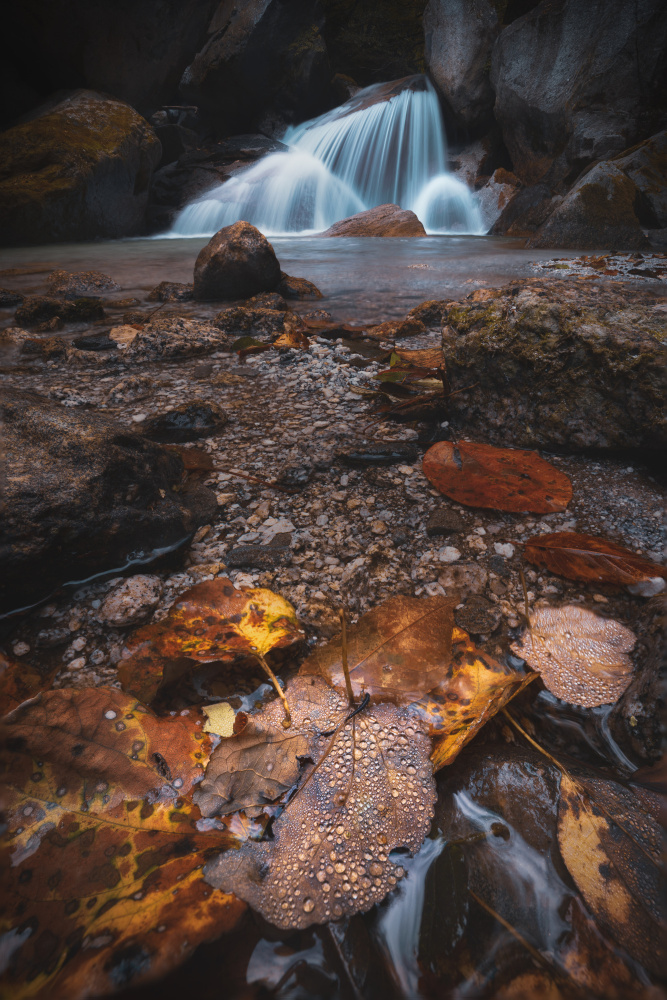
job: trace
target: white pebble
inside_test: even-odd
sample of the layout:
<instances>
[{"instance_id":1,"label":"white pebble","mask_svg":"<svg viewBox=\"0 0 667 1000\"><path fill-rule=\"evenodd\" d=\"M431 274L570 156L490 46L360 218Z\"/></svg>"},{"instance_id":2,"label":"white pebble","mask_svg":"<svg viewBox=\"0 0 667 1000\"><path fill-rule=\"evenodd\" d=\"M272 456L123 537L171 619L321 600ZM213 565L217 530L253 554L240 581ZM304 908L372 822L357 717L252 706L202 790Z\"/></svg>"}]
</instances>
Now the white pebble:
<instances>
[{"instance_id":1,"label":"white pebble","mask_svg":"<svg viewBox=\"0 0 667 1000\"><path fill-rule=\"evenodd\" d=\"M494 543L494 549L497 554L502 556L506 558L510 558L514 555L515 551L515 546L510 543Z\"/></svg>"},{"instance_id":2,"label":"white pebble","mask_svg":"<svg viewBox=\"0 0 667 1000\"><path fill-rule=\"evenodd\" d=\"M448 563L452 563L461 558L461 552L456 548L452 546L445 546L439 550L438 557L441 562Z\"/></svg>"}]
</instances>

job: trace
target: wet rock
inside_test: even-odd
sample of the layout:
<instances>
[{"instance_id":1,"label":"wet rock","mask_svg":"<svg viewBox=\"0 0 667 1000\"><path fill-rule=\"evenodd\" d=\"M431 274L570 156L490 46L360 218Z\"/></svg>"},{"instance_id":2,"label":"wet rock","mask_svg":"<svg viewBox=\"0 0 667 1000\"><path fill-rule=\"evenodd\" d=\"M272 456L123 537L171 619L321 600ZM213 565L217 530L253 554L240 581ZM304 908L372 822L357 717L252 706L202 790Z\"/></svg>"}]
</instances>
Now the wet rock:
<instances>
[{"instance_id":1,"label":"wet rock","mask_svg":"<svg viewBox=\"0 0 667 1000\"><path fill-rule=\"evenodd\" d=\"M280 281L277 287L277 292L286 299L318 299L322 298L322 294L315 284L303 278L299 278L291 276L281 271Z\"/></svg>"},{"instance_id":2,"label":"wet rock","mask_svg":"<svg viewBox=\"0 0 667 1000\"><path fill-rule=\"evenodd\" d=\"M420 335L426 333L426 326L421 320L413 316L409 316L402 320L388 321L384 323L368 328L365 334L376 339L387 340L397 340L408 337Z\"/></svg>"},{"instance_id":3,"label":"wet rock","mask_svg":"<svg viewBox=\"0 0 667 1000\"><path fill-rule=\"evenodd\" d=\"M53 317L40 323L33 327L33 332L41 334L42 333L51 333L62 329L64 325L62 318L58 316L53 316Z\"/></svg>"},{"instance_id":4,"label":"wet rock","mask_svg":"<svg viewBox=\"0 0 667 1000\"><path fill-rule=\"evenodd\" d=\"M506 286L494 300L451 305L447 318L447 354L448 374L453 393L449 401L451 425L483 440L505 446L579 449L639 449L653 452L667 444L667 424L664 413L664 358L667 322L662 295L645 285L632 289L609 283L540 280Z\"/></svg>"},{"instance_id":5,"label":"wet rock","mask_svg":"<svg viewBox=\"0 0 667 1000\"><path fill-rule=\"evenodd\" d=\"M469 128L478 128L491 119L495 97L489 78L491 51L500 28L496 5L487 0L430 0L424 13L425 56L428 69L437 88L459 125Z\"/></svg>"},{"instance_id":6,"label":"wet rock","mask_svg":"<svg viewBox=\"0 0 667 1000\"><path fill-rule=\"evenodd\" d=\"M561 198L553 196L549 186L539 183L517 190L496 219L491 228L490 232L494 235L505 235L521 237L531 237L545 221L551 212L560 204Z\"/></svg>"},{"instance_id":7,"label":"wet rock","mask_svg":"<svg viewBox=\"0 0 667 1000\"><path fill-rule=\"evenodd\" d=\"M93 270L84 272L72 273L62 270L55 270L48 276L47 287L50 295L67 299L77 299L90 296L94 297L103 292L120 290L120 286L111 278L101 272Z\"/></svg>"},{"instance_id":8,"label":"wet rock","mask_svg":"<svg viewBox=\"0 0 667 1000\"><path fill-rule=\"evenodd\" d=\"M148 394L156 385L155 379L147 376L131 376L118 383L109 391L106 401L111 405L124 404L141 398Z\"/></svg>"},{"instance_id":9,"label":"wet rock","mask_svg":"<svg viewBox=\"0 0 667 1000\"><path fill-rule=\"evenodd\" d=\"M402 462L412 462L417 459L419 452L415 446L404 442L393 442L389 443L370 444L366 446L362 444L353 451L337 451L336 456L338 460L349 467L386 466Z\"/></svg>"},{"instance_id":10,"label":"wet rock","mask_svg":"<svg viewBox=\"0 0 667 1000\"><path fill-rule=\"evenodd\" d=\"M68 347L65 341L59 337L35 338L27 336L20 341L20 354L39 356L46 361L58 359L66 357L68 353Z\"/></svg>"},{"instance_id":11,"label":"wet rock","mask_svg":"<svg viewBox=\"0 0 667 1000\"><path fill-rule=\"evenodd\" d=\"M220 430L228 421L227 415L214 404L202 401L193 401L149 418L142 425L142 435L153 441L164 443L182 443L210 436Z\"/></svg>"},{"instance_id":12,"label":"wet rock","mask_svg":"<svg viewBox=\"0 0 667 1000\"><path fill-rule=\"evenodd\" d=\"M306 465L299 465L284 469L276 481L280 485L292 490L302 490L310 482L313 472L312 466Z\"/></svg>"},{"instance_id":13,"label":"wet rock","mask_svg":"<svg viewBox=\"0 0 667 1000\"><path fill-rule=\"evenodd\" d=\"M266 292L252 297L245 302L245 308L252 309L261 309L286 311L290 308L281 293L277 292Z\"/></svg>"},{"instance_id":14,"label":"wet rock","mask_svg":"<svg viewBox=\"0 0 667 1000\"><path fill-rule=\"evenodd\" d=\"M488 580L488 572L484 566L474 561L460 561L456 560L443 567L438 576L438 582L445 590L448 596L457 596L460 601L469 594L480 594L485 590ZM449 552L441 550L441 554L448 558ZM454 548L453 553L458 552Z\"/></svg>"},{"instance_id":15,"label":"wet rock","mask_svg":"<svg viewBox=\"0 0 667 1000\"><path fill-rule=\"evenodd\" d=\"M501 620L501 609L483 596L475 595L466 599L463 608L456 609L454 614L456 625L473 635L488 635L495 630Z\"/></svg>"},{"instance_id":16,"label":"wet rock","mask_svg":"<svg viewBox=\"0 0 667 1000\"><path fill-rule=\"evenodd\" d=\"M231 549L225 556L226 565L230 568L257 568L265 570L273 569L279 566L285 566L291 563L291 551L289 546L275 546L243 545Z\"/></svg>"},{"instance_id":17,"label":"wet rock","mask_svg":"<svg viewBox=\"0 0 667 1000\"><path fill-rule=\"evenodd\" d=\"M117 342L109 337L107 332L102 333L87 335L74 339L72 343L76 349L86 351L103 351L116 350L118 346Z\"/></svg>"},{"instance_id":18,"label":"wet rock","mask_svg":"<svg viewBox=\"0 0 667 1000\"><path fill-rule=\"evenodd\" d=\"M441 326L447 310L452 300L428 300L413 308L407 315L406 319L416 319L427 327Z\"/></svg>"},{"instance_id":19,"label":"wet rock","mask_svg":"<svg viewBox=\"0 0 667 1000\"><path fill-rule=\"evenodd\" d=\"M637 187L622 170L612 162L604 162L596 165L581 178L555 209L532 239L530 245L535 247L590 248L601 250L636 250L651 249L636 212L638 195Z\"/></svg>"},{"instance_id":20,"label":"wet rock","mask_svg":"<svg viewBox=\"0 0 667 1000\"><path fill-rule=\"evenodd\" d=\"M0 288L0 307L9 307L19 305L23 302L25 297L22 293L8 289Z\"/></svg>"},{"instance_id":21,"label":"wet rock","mask_svg":"<svg viewBox=\"0 0 667 1000\"><path fill-rule=\"evenodd\" d=\"M122 314L122 325L131 325L135 324L140 326L146 324L150 319L151 314L137 310L132 310Z\"/></svg>"},{"instance_id":22,"label":"wet rock","mask_svg":"<svg viewBox=\"0 0 667 1000\"><path fill-rule=\"evenodd\" d=\"M385 204L358 213L335 223L320 235L324 237L410 237L425 236L426 232L422 224L413 211L401 209L399 205Z\"/></svg>"},{"instance_id":23,"label":"wet rock","mask_svg":"<svg viewBox=\"0 0 667 1000\"><path fill-rule=\"evenodd\" d=\"M145 552L182 541L201 524L196 512L203 509L201 497L189 498L186 493L172 490L181 480L183 468L180 458L93 411L80 412L33 394L7 388L1 403L6 466L5 503L0 550L0 604L5 611L42 599L57 585L122 565L130 553ZM215 508L215 495L201 487L211 497Z\"/></svg>"},{"instance_id":24,"label":"wet rock","mask_svg":"<svg viewBox=\"0 0 667 1000\"><path fill-rule=\"evenodd\" d=\"M667 227L667 131L663 131L630 150L613 159L613 163L625 172L641 194L652 216L646 220L648 227L658 229Z\"/></svg>"},{"instance_id":25,"label":"wet rock","mask_svg":"<svg viewBox=\"0 0 667 1000\"><path fill-rule=\"evenodd\" d=\"M214 325L220 330L231 337L250 336L257 338L266 338L282 332L285 324L286 311L269 308L248 308L239 306L224 310L217 314L213 321Z\"/></svg>"},{"instance_id":26,"label":"wet rock","mask_svg":"<svg viewBox=\"0 0 667 1000\"><path fill-rule=\"evenodd\" d=\"M518 177L530 185L549 175L552 181L571 180L591 161L608 159L664 125L660 94L667 39L667 27L662 0L647 0L638 7L621 0L582 5L578 0L567 0L552 4L541 3L506 27L498 38L492 56L491 80L496 96L494 112ZM637 53L641 53L641 74L637 72Z\"/></svg>"},{"instance_id":27,"label":"wet rock","mask_svg":"<svg viewBox=\"0 0 667 1000\"><path fill-rule=\"evenodd\" d=\"M462 531L465 527L465 523L463 519L456 511L446 508L442 508L435 511L429 516L426 522L426 532L429 537L435 537L447 535Z\"/></svg>"},{"instance_id":28,"label":"wet rock","mask_svg":"<svg viewBox=\"0 0 667 1000\"><path fill-rule=\"evenodd\" d=\"M194 297L193 285L184 283L163 281L150 292L148 296L148 301L171 302L175 301L179 302L192 300Z\"/></svg>"},{"instance_id":29,"label":"wet rock","mask_svg":"<svg viewBox=\"0 0 667 1000\"><path fill-rule=\"evenodd\" d=\"M49 296L29 296L24 298L15 315L16 322L29 327L56 318L62 322L88 322L103 318L105 314L102 305L96 298L80 298L73 301L69 301Z\"/></svg>"},{"instance_id":30,"label":"wet rock","mask_svg":"<svg viewBox=\"0 0 667 1000\"><path fill-rule=\"evenodd\" d=\"M194 280L194 295L197 300L217 300L247 298L261 292L274 290L280 281L280 267L272 246L258 229L246 222L238 222L220 230L200 252L195 263Z\"/></svg>"},{"instance_id":31,"label":"wet rock","mask_svg":"<svg viewBox=\"0 0 667 1000\"><path fill-rule=\"evenodd\" d=\"M129 341L123 355L123 359L129 362L140 362L164 360L201 355L223 349L229 345L229 337L215 327L206 322L171 316L156 316L142 329L138 331L131 327L119 328L128 331Z\"/></svg>"},{"instance_id":32,"label":"wet rock","mask_svg":"<svg viewBox=\"0 0 667 1000\"><path fill-rule=\"evenodd\" d=\"M3 244L16 245L121 237L138 232L142 226L147 203L150 176L160 157L160 145L148 123L128 105L92 91L74 91L59 102L32 113L31 119L4 132L0 137L0 228Z\"/></svg>"},{"instance_id":33,"label":"wet rock","mask_svg":"<svg viewBox=\"0 0 667 1000\"><path fill-rule=\"evenodd\" d=\"M149 575L138 575L118 582L106 597L97 613L98 619L111 626L124 627L137 624L146 620L158 605L163 589L161 577Z\"/></svg>"},{"instance_id":34,"label":"wet rock","mask_svg":"<svg viewBox=\"0 0 667 1000\"><path fill-rule=\"evenodd\" d=\"M478 201L483 222L486 230L490 230L504 210L509 206L518 193L520 182L514 174L502 168L498 168L485 184L475 193Z\"/></svg>"}]
</instances>

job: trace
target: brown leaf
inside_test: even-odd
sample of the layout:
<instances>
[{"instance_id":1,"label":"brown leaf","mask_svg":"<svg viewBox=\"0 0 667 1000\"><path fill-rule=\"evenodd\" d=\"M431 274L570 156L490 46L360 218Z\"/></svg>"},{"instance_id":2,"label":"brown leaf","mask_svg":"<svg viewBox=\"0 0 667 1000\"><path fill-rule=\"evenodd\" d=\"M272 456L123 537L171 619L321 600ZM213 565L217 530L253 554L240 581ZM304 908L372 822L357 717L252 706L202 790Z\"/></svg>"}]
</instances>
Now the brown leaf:
<instances>
[{"instance_id":1,"label":"brown leaf","mask_svg":"<svg viewBox=\"0 0 667 1000\"><path fill-rule=\"evenodd\" d=\"M667 569L605 538L570 532L558 532L537 536L526 541L524 553L527 560L566 578L586 582L601 582L633 587L657 578L667 579Z\"/></svg>"},{"instance_id":2,"label":"brown leaf","mask_svg":"<svg viewBox=\"0 0 667 1000\"><path fill-rule=\"evenodd\" d=\"M424 368L435 369L441 369L445 368L445 362L444 355L440 347L432 347L434 348L414 349L394 348L394 352L401 360L413 365Z\"/></svg>"},{"instance_id":3,"label":"brown leaf","mask_svg":"<svg viewBox=\"0 0 667 1000\"><path fill-rule=\"evenodd\" d=\"M309 754L316 763L273 825L273 841L243 844L238 851L228 851L207 865L204 873L209 884L240 896L272 923L281 928L300 928L368 910L392 890L405 871L388 858L390 851L401 846L412 853L419 849L429 829L436 795L429 754L430 743L419 722L397 706L385 704L370 708L343 724L331 738L312 732ZM324 681L312 677L312 699L327 701L331 696ZM343 698L335 696L339 716L331 718L334 725L346 717L347 705ZM287 698L294 699L288 685Z\"/></svg>"},{"instance_id":4,"label":"brown leaf","mask_svg":"<svg viewBox=\"0 0 667 1000\"><path fill-rule=\"evenodd\" d=\"M602 929L608 931L622 947L654 974L663 975L667 960L667 915L662 880L663 833L638 796L618 783L600 778L574 779L563 773L558 818L558 840L562 856L572 877Z\"/></svg>"},{"instance_id":5,"label":"brown leaf","mask_svg":"<svg viewBox=\"0 0 667 1000\"><path fill-rule=\"evenodd\" d=\"M235 842L228 833L199 831L200 812L188 799L207 762L211 742L202 730L203 715L195 710L161 719L118 689L53 690L14 711L3 724L2 801L7 827L3 844L2 930L16 946L6 970L6 987L13 997L36 996L68 1000L110 993L121 986L158 977L180 963L199 944L234 926L244 908L234 897L211 893L202 880L201 866L221 842ZM187 936L183 932L183 913L187 913Z\"/></svg>"},{"instance_id":6,"label":"brown leaf","mask_svg":"<svg viewBox=\"0 0 667 1000\"><path fill-rule=\"evenodd\" d=\"M258 815L266 806L275 802L295 784L300 774L299 758L306 756L312 741L318 732L331 730L340 721L341 701L335 692L312 677L297 677L289 684L289 699L292 722L290 729L284 727L284 713L281 703L276 700L259 713L250 717L245 729L237 736L222 740L213 753L204 778L194 797L204 816L225 815L242 809L251 817Z\"/></svg>"},{"instance_id":7,"label":"brown leaf","mask_svg":"<svg viewBox=\"0 0 667 1000\"><path fill-rule=\"evenodd\" d=\"M567 605L559 608L549 607L537 608L531 617L531 631L527 631L511 648L541 675L546 687L558 697L570 703L588 707L614 703L628 687L632 676L632 662L628 654L634 647L636 640L634 633L613 619L605 619L580 606Z\"/></svg>"},{"instance_id":8,"label":"brown leaf","mask_svg":"<svg viewBox=\"0 0 667 1000\"><path fill-rule=\"evenodd\" d=\"M19 661L11 660L0 650L0 716L11 711L23 702L35 696L49 687L60 666L43 672L31 664Z\"/></svg>"},{"instance_id":9,"label":"brown leaf","mask_svg":"<svg viewBox=\"0 0 667 1000\"><path fill-rule=\"evenodd\" d=\"M564 511L572 496L572 487L569 478L533 451L499 448L479 443L441 441L433 445L426 453L423 460L423 471L431 483L446 496L467 506L492 508L505 511L543 513Z\"/></svg>"},{"instance_id":10,"label":"brown leaf","mask_svg":"<svg viewBox=\"0 0 667 1000\"><path fill-rule=\"evenodd\" d=\"M202 448L180 446L178 445L162 445L165 449L178 455L181 459L186 471L207 471L213 469L213 461L211 455Z\"/></svg>"},{"instance_id":11,"label":"brown leaf","mask_svg":"<svg viewBox=\"0 0 667 1000\"><path fill-rule=\"evenodd\" d=\"M368 692L375 701L389 701L405 705L417 699L437 686L445 675L450 662L453 621L453 601L442 597L420 598L396 596L364 615L347 633L347 656L353 690L357 697ZM315 650L302 664L300 674L314 674L322 676L339 691L346 691L342 663L342 641L338 636L326 645Z\"/></svg>"},{"instance_id":12,"label":"brown leaf","mask_svg":"<svg viewBox=\"0 0 667 1000\"><path fill-rule=\"evenodd\" d=\"M228 579L218 578L195 586L180 596L171 609L166 619L139 629L128 639L118 670L118 677L124 689L133 692L145 702L152 702L164 680L172 680L192 667L192 661L200 663L218 662L229 663L258 654L265 656L271 649L289 646L303 638L292 606L280 596L266 589L236 588Z\"/></svg>"}]
</instances>

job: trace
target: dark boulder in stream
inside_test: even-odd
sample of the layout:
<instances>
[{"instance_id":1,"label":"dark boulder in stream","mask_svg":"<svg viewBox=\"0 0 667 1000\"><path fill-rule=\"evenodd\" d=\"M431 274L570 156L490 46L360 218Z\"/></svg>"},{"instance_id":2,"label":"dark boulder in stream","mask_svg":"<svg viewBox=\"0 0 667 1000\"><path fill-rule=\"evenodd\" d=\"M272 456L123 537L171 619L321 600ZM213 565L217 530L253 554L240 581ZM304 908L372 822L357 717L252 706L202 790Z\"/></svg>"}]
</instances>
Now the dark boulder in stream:
<instances>
[{"instance_id":1,"label":"dark boulder in stream","mask_svg":"<svg viewBox=\"0 0 667 1000\"><path fill-rule=\"evenodd\" d=\"M81 414L39 396L8 388L4 393L0 413L3 426L5 476L0 547L0 609L7 611L42 599L59 584L123 566L131 556L176 544L216 513L215 496L204 487L175 491L181 484L184 469L179 457L101 416L88 412Z\"/></svg>"},{"instance_id":2,"label":"dark boulder in stream","mask_svg":"<svg viewBox=\"0 0 667 1000\"><path fill-rule=\"evenodd\" d=\"M549 281L534 279L506 286L480 301L465 301L450 305L443 328L443 347L452 394L449 404L451 424L478 439L505 446L579 449L634 449L655 454L667 444L667 420L665 416L665 343L667 339L667 316L664 293L650 289L571 280Z\"/></svg>"},{"instance_id":3,"label":"dark boulder in stream","mask_svg":"<svg viewBox=\"0 0 667 1000\"><path fill-rule=\"evenodd\" d=\"M246 222L239 221L218 231L200 252L195 263L194 278L194 297L199 300L232 300L251 297L261 292L273 291L281 280L280 266L272 246L257 228Z\"/></svg>"}]
</instances>

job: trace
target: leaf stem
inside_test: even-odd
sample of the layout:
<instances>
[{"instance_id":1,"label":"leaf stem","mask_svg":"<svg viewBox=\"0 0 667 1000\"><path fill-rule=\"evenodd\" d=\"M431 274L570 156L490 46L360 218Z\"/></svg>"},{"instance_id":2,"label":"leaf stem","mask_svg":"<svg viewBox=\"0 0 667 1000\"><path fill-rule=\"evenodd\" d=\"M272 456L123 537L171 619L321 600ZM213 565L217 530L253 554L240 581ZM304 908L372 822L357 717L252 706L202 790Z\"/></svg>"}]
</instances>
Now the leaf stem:
<instances>
[{"instance_id":1,"label":"leaf stem","mask_svg":"<svg viewBox=\"0 0 667 1000\"><path fill-rule=\"evenodd\" d=\"M344 607L340 607L339 614L341 623L342 637L342 664L346 686L349 705L352 710L355 706L354 695L352 687L348 665L347 646L347 638L345 612Z\"/></svg>"},{"instance_id":2,"label":"leaf stem","mask_svg":"<svg viewBox=\"0 0 667 1000\"><path fill-rule=\"evenodd\" d=\"M291 726L291 715L286 696L275 674L261 653L254 653L257 659L269 677L277 693L283 704L287 726Z\"/></svg>"}]
</instances>

